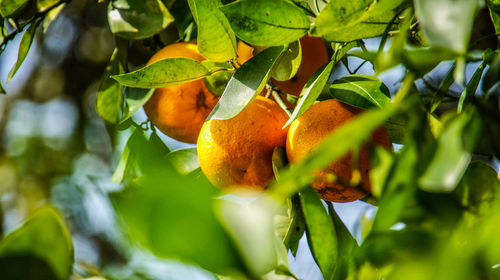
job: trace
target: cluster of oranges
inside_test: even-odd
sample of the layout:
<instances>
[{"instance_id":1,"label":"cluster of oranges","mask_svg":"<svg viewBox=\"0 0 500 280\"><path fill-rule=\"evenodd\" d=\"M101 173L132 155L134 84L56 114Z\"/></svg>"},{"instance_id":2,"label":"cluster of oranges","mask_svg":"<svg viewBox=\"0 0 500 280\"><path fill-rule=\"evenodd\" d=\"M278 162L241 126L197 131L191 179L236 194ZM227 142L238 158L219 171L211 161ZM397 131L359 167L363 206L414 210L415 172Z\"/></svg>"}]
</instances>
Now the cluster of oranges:
<instances>
[{"instance_id":1,"label":"cluster of oranges","mask_svg":"<svg viewBox=\"0 0 500 280\"><path fill-rule=\"evenodd\" d=\"M144 106L147 116L158 129L172 138L189 143L196 143L201 169L213 185L225 189L234 186L244 186L249 188L264 189L274 176L272 165L272 155L275 147L284 147L290 162L298 161L307 156L314 147L333 130L361 112L361 110L333 99L322 101L313 105L291 124L289 128L284 126L288 119L287 113L271 99L259 96L235 117L227 120L205 120L218 101L217 97L208 90L203 80L197 80L191 82L157 89L151 98ZM358 160L354 161L350 154L331 164L328 168L317 173L317 179L312 185L322 198L329 201L347 202L362 198L371 190L368 175L370 164L369 148L365 145L360 151ZM329 60L328 50L322 39L305 36L300 40L302 51L302 62L295 76L287 81L270 81L284 93L298 96L310 77ZM164 58L185 57L200 61L204 60L195 43L174 43L163 48L150 59L148 65ZM391 142L385 129L381 128L372 135L372 142L387 148L391 148ZM238 63L242 64L252 57L252 48L240 42L238 46ZM359 171L359 187L350 185L353 169Z\"/></svg>"}]
</instances>

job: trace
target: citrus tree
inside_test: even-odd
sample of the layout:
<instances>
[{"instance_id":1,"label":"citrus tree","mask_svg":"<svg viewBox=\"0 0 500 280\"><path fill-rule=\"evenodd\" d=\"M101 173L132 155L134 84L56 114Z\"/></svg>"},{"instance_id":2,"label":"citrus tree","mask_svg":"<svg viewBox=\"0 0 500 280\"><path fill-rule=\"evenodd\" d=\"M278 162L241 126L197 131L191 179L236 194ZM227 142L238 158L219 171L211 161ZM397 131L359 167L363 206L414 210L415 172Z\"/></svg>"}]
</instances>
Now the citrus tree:
<instances>
[{"instance_id":1,"label":"citrus tree","mask_svg":"<svg viewBox=\"0 0 500 280\"><path fill-rule=\"evenodd\" d=\"M0 0L1 52L15 39L20 37L17 58L7 77L14 79L37 38L65 42L50 35L51 28L68 9L97 13L92 18L102 22L111 38L108 48L93 48L87 59L105 57L105 63L83 69L78 75L96 72L101 78L92 91L96 96L91 106L107 124L103 132L117 154L109 177L88 176L111 203L107 242L120 250L109 255L114 260L83 264L75 260L79 237L88 230L74 221L78 209L60 207L61 180L54 183L55 175L46 176L52 200L40 200L22 225L6 230L0 244L0 273L4 279L153 279L147 273L134 271L132 264L136 254L145 254L155 260L176 260L204 270L208 279L299 279L297 268L305 265L293 260L304 237L323 279L500 279L500 183L498 173L500 154L500 58L498 35L500 31L500 2L493 0L328 0L146 0L72 1L50 0ZM376 207L376 214L357 217L359 232L348 226L338 205L359 200ZM35 173L32 158L25 159L7 148L1 162L13 159L19 176ZM75 178L96 164L78 157L79 168L59 171ZM95 32L88 36L91 47L100 35ZM59 160L44 153L49 165ZM86 142L99 135L85 132Z\"/></svg>"}]
</instances>

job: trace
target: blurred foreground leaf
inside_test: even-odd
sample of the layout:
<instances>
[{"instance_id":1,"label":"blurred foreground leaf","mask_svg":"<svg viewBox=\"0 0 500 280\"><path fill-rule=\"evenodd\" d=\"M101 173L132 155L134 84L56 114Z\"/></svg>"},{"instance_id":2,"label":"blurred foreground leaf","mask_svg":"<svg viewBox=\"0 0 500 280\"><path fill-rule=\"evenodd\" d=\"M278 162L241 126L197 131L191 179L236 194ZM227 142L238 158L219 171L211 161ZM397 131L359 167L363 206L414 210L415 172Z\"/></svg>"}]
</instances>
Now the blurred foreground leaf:
<instances>
[{"instance_id":1,"label":"blurred foreground leaf","mask_svg":"<svg viewBox=\"0 0 500 280\"><path fill-rule=\"evenodd\" d=\"M275 202L265 197L261 197L260 199L252 203L239 203L231 201L228 199L220 199L215 202L215 210L219 220L231 237L235 244L238 248L243 260L252 274L257 277L265 274L276 268L278 264L277 253L274 243L277 241L273 230L273 214L277 206Z\"/></svg>"},{"instance_id":2,"label":"blurred foreground leaf","mask_svg":"<svg viewBox=\"0 0 500 280\"><path fill-rule=\"evenodd\" d=\"M172 165L179 173L183 174L187 174L199 168L200 166L196 148L187 148L185 149L181 149L170 152L167 156L166 159L170 161Z\"/></svg>"},{"instance_id":3,"label":"blurred foreground leaf","mask_svg":"<svg viewBox=\"0 0 500 280\"><path fill-rule=\"evenodd\" d=\"M25 280L52 279L57 279L64 280L69 279L72 271L73 259L73 248L70 234L60 215L55 209L49 207L45 207L40 209L19 228L2 239L0 246L0 269L2 275L1 279L21 279Z\"/></svg>"},{"instance_id":4,"label":"blurred foreground leaf","mask_svg":"<svg viewBox=\"0 0 500 280\"><path fill-rule=\"evenodd\" d=\"M307 33L310 24L309 20L303 10L287 0L275 0L271 1L265 0L240 0L224 6L221 9L227 17L232 28L238 37L248 43L260 46L278 46L290 43L299 39Z\"/></svg>"},{"instance_id":5,"label":"blurred foreground leaf","mask_svg":"<svg viewBox=\"0 0 500 280\"><path fill-rule=\"evenodd\" d=\"M475 12L479 2L478 0L415 0L414 2L417 16L422 27L423 33L430 46L450 49L458 53L464 54L469 40L474 19Z\"/></svg>"},{"instance_id":6,"label":"blurred foreground leaf","mask_svg":"<svg viewBox=\"0 0 500 280\"><path fill-rule=\"evenodd\" d=\"M481 127L481 120L478 114L475 110L470 110L456 116L447 122L441 134L438 139L438 144L436 152L425 172L418 180L420 187L424 190L432 192L450 192L454 190L465 171L471 159L474 148L480 135Z\"/></svg>"},{"instance_id":7,"label":"blurred foreground leaf","mask_svg":"<svg viewBox=\"0 0 500 280\"><path fill-rule=\"evenodd\" d=\"M124 223L125 231L131 239L160 257L174 259L196 264L207 270L221 274L230 274L235 271L244 271L245 269L230 238L218 221L214 213L212 200L215 190L207 180L194 174L187 176L180 175L165 158L164 152L159 144L154 144L142 134L137 134L132 152L137 154L131 164L138 166L142 172L124 192L115 194L112 201Z\"/></svg>"}]
</instances>

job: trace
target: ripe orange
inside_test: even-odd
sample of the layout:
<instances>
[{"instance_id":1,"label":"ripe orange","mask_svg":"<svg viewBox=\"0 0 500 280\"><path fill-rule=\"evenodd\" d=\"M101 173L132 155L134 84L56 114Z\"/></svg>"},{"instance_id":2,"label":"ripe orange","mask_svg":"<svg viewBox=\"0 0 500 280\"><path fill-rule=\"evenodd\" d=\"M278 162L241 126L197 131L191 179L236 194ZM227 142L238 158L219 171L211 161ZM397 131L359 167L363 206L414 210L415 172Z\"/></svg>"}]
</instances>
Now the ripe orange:
<instances>
[{"instance_id":1,"label":"ripe orange","mask_svg":"<svg viewBox=\"0 0 500 280\"><path fill-rule=\"evenodd\" d=\"M199 132L205 120L219 99L207 89L202 79L168 87L157 88L152 96L144 106L145 111L148 117L157 128L165 134L170 137L183 142L196 143ZM204 60L204 57L198 52L196 43L189 43L181 42L169 45L160 50L149 60L148 65L160 60L167 58L184 57L199 61Z\"/></svg>"},{"instance_id":2,"label":"ripe orange","mask_svg":"<svg viewBox=\"0 0 500 280\"><path fill-rule=\"evenodd\" d=\"M227 120L210 120L203 125L197 143L197 148L201 169L210 181L217 187L224 188L231 186L243 185L262 190L273 176L272 161L272 155L274 148L278 146L285 147L287 130L282 128L288 119L287 115L274 101L257 95L257 98L235 117Z\"/></svg>"},{"instance_id":3,"label":"ripe orange","mask_svg":"<svg viewBox=\"0 0 500 280\"><path fill-rule=\"evenodd\" d=\"M251 58L253 57L253 52L254 48L248 45L241 41L239 41L237 47L238 48L237 51L238 56L237 59L238 64L243 64Z\"/></svg>"},{"instance_id":4,"label":"ripe orange","mask_svg":"<svg viewBox=\"0 0 500 280\"><path fill-rule=\"evenodd\" d=\"M290 125L287 140L286 150L289 161L294 162L306 157L319 143L325 137L338 127L358 115L362 110L340 102L333 99L318 102L313 105ZM360 182L361 188L349 186L353 171L353 159L350 153L329 165L327 169L317 172L317 179L312 183L312 187L316 190L323 199L328 201L343 202L353 201L364 197L371 189L369 177L370 161L370 154L368 145L365 144L360 151L357 163L360 173ZM372 143L392 150L390 138L385 128L381 127L372 134ZM332 175L332 171L337 177L337 179Z\"/></svg>"},{"instance_id":5,"label":"ripe orange","mask_svg":"<svg viewBox=\"0 0 500 280\"><path fill-rule=\"evenodd\" d=\"M273 79L272 82L283 91L289 94L299 96L302 89L315 72L329 61L329 53L322 38L316 37L310 37L306 35L300 39L300 41L302 52L302 57L301 64L296 74L292 79L285 81L277 81Z\"/></svg>"}]
</instances>

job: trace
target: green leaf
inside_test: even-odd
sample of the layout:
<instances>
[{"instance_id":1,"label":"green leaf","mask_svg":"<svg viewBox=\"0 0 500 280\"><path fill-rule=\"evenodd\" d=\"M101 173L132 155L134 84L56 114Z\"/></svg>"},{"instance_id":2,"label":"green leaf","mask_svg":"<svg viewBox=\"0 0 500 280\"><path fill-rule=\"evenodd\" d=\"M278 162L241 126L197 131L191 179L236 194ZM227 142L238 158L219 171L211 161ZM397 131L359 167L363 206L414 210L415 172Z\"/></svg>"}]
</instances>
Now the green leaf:
<instances>
[{"instance_id":1,"label":"green leaf","mask_svg":"<svg viewBox=\"0 0 500 280\"><path fill-rule=\"evenodd\" d=\"M301 48L300 41L296 41L291 43L288 48L279 59L272 71L272 77L279 81L283 81L291 79L297 72L301 63L302 57L302 53Z\"/></svg>"},{"instance_id":2,"label":"green leaf","mask_svg":"<svg viewBox=\"0 0 500 280\"><path fill-rule=\"evenodd\" d=\"M199 162L196 148L188 148L184 149L181 149L170 152L166 157L177 171L182 174L187 174L192 172L200 167L200 163Z\"/></svg>"},{"instance_id":3,"label":"green leaf","mask_svg":"<svg viewBox=\"0 0 500 280\"><path fill-rule=\"evenodd\" d=\"M415 0L414 2L417 15L424 35L430 46L446 48L462 54L466 52L476 10L478 8L479 0Z\"/></svg>"},{"instance_id":4,"label":"green leaf","mask_svg":"<svg viewBox=\"0 0 500 280\"><path fill-rule=\"evenodd\" d=\"M496 34L500 34L500 2L495 0L490 0L486 1L487 4L489 9L491 18L495 28Z\"/></svg>"},{"instance_id":5,"label":"green leaf","mask_svg":"<svg viewBox=\"0 0 500 280\"><path fill-rule=\"evenodd\" d=\"M41 279L43 273L37 274L33 273L36 268L29 265L34 265L44 270L48 275L52 274L57 279L64 280L70 278L72 272L73 258L73 248L70 234L60 215L55 209L48 207L43 207L35 212L22 226L5 237L0 244L0 268L7 268L7 271L2 270L2 273L7 272L12 275L15 275L16 279ZM18 261L27 261L24 266L17 265L5 267L13 258L19 258ZM29 276L31 278L23 278L22 275Z\"/></svg>"},{"instance_id":6,"label":"green leaf","mask_svg":"<svg viewBox=\"0 0 500 280\"><path fill-rule=\"evenodd\" d=\"M239 38L251 44L261 46L278 46L287 44L297 40L306 34L309 29L310 22L303 10L287 0L275 0L271 1L265 0L240 0L224 6L221 9L228 19L231 26L234 31Z\"/></svg>"},{"instance_id":7,"label":"green leaf","mask_svg":"<svg viewBox=\"0 0 500 280\"><path fill-rule=\"evenodd\" d=\"M43 33L45 33L49 27L59 15L66 5L66 3L61 3L56 7L52 7L47 13L42 21L42 29ZM52 0L47 0L50 1Z\"/></svg>"},{"instance_id":8,"label":"green leaf","mask_svg":"<svg viewBox=\"0 0 500 280\"><path fill-rule=\"evenodd\" d=\"M26 6L30 1L28 0L0 0L0 15L4 18L10 17L12 16Z\"/></svg>"},{"instance_id":9,"label":"green leaf","mask_svg":"<svg viewBox=\"0 0 500 280\"><path fill-rule=\"evenodd\" d=\"M354 106L367 109L372 108L376 106L381 108L390 103L390 94L389 90L379 79L374 76L364 75L349 75L336 80L330 85L330 94L335 98L341 101Z\"/></svg>"},{"instance_id":10,"label":"green leaf","mask_svg":"<svg viewBox=\"0 0 500 280\"><path fill-rule=\"evenodd\" d=\"M455 191L454 195L458 198L462 205L472 210L477 213L481 213L481 209L486 209L491 206L495 200L500 194L500 181L496 172L492 167L481 161L473 161L468 167L464 175Z\"/></svg>"},{"instance_id":11,"label":"green leaf","mask_svg":"<svg viewBox=\"0 0 500 280\"><path fill-rule=\"evenodd\" d=\"M252 275L259 276L269 272L278 266L278 262L276 249L274 244L276 240L273 229L273 215L277 206L276 202L266 197L262 197L252 203L238 203L224 199L218 199L214 207L219 220L229 234L232 239L239 250L243 260L250 271Z\"/></svg>"},{"instance_id":12,"label":"green leaf","mask_svg":"<svg viewBox=\"0 0 500 280\"><path fill-rule=\"evenodd\" d=\"M37 21L33 23L32 23L24 33L19 46L18 53L18 57L16 63L12 69L9 73L7 81L8 82L12 79L15 74L25 59L29 51L34 38L38 27L41 22L42 21Z\"/></svg>"},{"instance_id":13,"label":"green leaf","mask_svg":"<svg viewBox=\"0 0 500 280\"><path fill-rule=\"evenodd\" d=\"M198 27L198 34L197 41L198 49L203 56L208 59L214 61L227 61L236 57L236 51L237 47L235 35L231 28L227 19L219 9L222 5L220 0L188 0L188 4L197 23Z\"/></svg>"},{"instance_id":14,"label":"green leaf","mask_svg":"<svg viewBox=\"0 0 500 280\"><path fill-rule=\"evenodd\" d=\"M223 71L204 78L204 81L205 85L210 92L219 97L222 95L233 74L232 72L227 71Z\"/></svg>"},{"instance_id":15,"label":"green leaf","mask_svg":"<svg viewBox=\"0 0 500 280\"><path fill-rule=\"evenodd\" d=\"M331 61L330 63L317 70L314 74L308 81L300 94L300 98L297 105L291 115L289 119L285 125L285 127L289 125L296 119L306 111L316 100L320 95L325 87L327 83L334 65L334 61Z\"/></svg>"},{"instance_id":16,"label":"green leaf","mask_svg":"<svg viewBox=\"0 0 500 280\"><path fill-rule=\"evenodd\" d=\"M333 279L335 272L339 253L337 235L334 225L317 193L312 188L308 188L303 190L300 195L302 208L304 215L307 229L306 232L309 246L313 256L321 271L324 279Z\"/></svg>"},{"instance_id":17,"label":"green leaf","mask_svg":"<svg viewBox=\"0 0 500 280\"><path fill-rule=\"evenodd\" d=\"M469 103L474 96L475 94L482 77L483 72L487 64L483 61L476 70L472 77L466 86L460 97L458 105L457 110L458 113L462 112L465 106Z\"/></svg>"},{"instance_id":18,"label":"green leaf","mask_svg":"<svg viewBox=\"0 0 500 280\"><path fill-rule=\"evenodd\" d=\"M142 39L150 37L167 27L174 19L161 0L113 0L109 2L108 11L108 20L111 31L118 36L129 39Z\"/></svg>"},{"instance_id":19,"label":"green leaf","mask_svg":"<svg viewBox=\"0 0 500 280\"><path fill-rule=\"evenodd\" d=\"M392 143L396 143L401 144L403 143L405 139L407 134L407 130L406 125L407 127L407 121L404 119L400 117L391 117L385 122L385 126L390 137Z\"/></svg>"},{"instance_id":20,"label":"green leaf","mask_svg":"<svg viewBox=\"0 0 500 280\"><path fill-rule=\"evenodd\" d=\"M291 198L289 208L289 215L290 219L286 229L285 235L283 237L283 242L286 248L290 249L291 253L296 257L299 242L303 235L305 230L305 223L304 216L302 210L300 199L298 195L296 195Z\"/></svg>"},{"instance_id":21,"label":"green leaf","mask_svg":"<svg viewBox=\"0 0 500 280\"><path fill-rule=\"evenodd\" d=\"M147 140L142 132L136 139L131 151L135 156L131 164L139 167L141 176L132 181L134 185L129 185L126 190L113 196L112 200L124 224L128 237L137 242L145 248L150 250L156 255L163 258L171 258L195 264L210 271L221 274L244 270L241 260L230 238L218 221L213 210L213 197L215 190L208 181L200 177L190 175L186 176L178 173L165 158L164 145L153 139Z\"/></svg>"},{"instance_id":22,"label":"green leaf","mask_svg":"<svg viewBox=\"0 0 500 280\"><path fill-rule=\"evenodd\" d=\"M125 99L125 103L126 109L123 115L120 120L120 123L122 123L133 116L143 105L147 102L154 92L154 89L145 89L137 88L125 87L124 91Z\"/></svg>"},{"instance_id":23,"label":"green leaf","mask_svg":"<svg viewBox=\"0 0 500 280\"><path fill-rule=\"evenodd\" d=\"M421 189L431 192L442 192L446 193L454 190L468 166L472 157L472 153L479 138L481 129L481 120L478 114L475 110L470 110L454 117L446 123L441 134L438 139L438 144L437 149L433 157L424 174L419 178L418 182Z\"/></svg>"},{"instance_id":24,"label":"green leaf","mask_svg":"<svg viewBox=\"0 0 500 280\"><path fill-rule=\"evenodd\" d=\"M110 75L122 73L123 69L118 60L117 52L116 48L113 54L108 65L99 89L97 93L97 102L96 107L97 111L102 118L107 121L116 124L122 119L123 98L122 89L121 85L116 81L110 78Z\"/></svg>"},{"instance_id":25,"label":"green leaf","mask_svg":"<svg viewBox=\"0 0 500 280\"><path fill-rule=\"evenodd\" d=\"M390 229L399 219L404 208L408 205L408 201L414 194L416 190L415 187L416 166L418 161L418 156L417 145L415 139L409 138L404 147L397 156L390 172L388 180L385 185L383 190L377 190L378 193L382 193L380 197L378 210L372 226L372 232L384 231Z\"/></svg>"},{"instance_id":26,"label":"green leaf","mask_svg":"<svg viewBox=\"0 0 500 280\"><path fill-rule=\"evenodd\" d=\"M455 64L450 69L448 73L442 81L435 96L432 98L430 106L430 113L434 112L440 104L445 94L453 83L454 82L454 78Z\"/></svg>"},{"instance_id":27,"label":"green leaf","mask_svg":"<svg viewBox=\"0 0 500 280\"><path fill-rule=\"evenodd\" d=\"M390 152L383 148L379 147L374 147L371 157L371 167L369 171L369 176L371 184L371 192L377 199L381 196L383 189L386 183L394 161L394 155Z\"/></svg>"},{"instance_id":28,"label":"green leaf","mask_svg":"<svg viewBox=\"0 0 500 280\"><path fill-rule=\"evenodd\" d=\"M320 22L320 31L328 33L323 34L323 36L326 40L337 42L348 42L358 40L358 39L369 38L381 35L386 31L396 15L396 9L405 1L401 0L394 1L392 0L382 0L377 2L362 14L359 16L358 21L354 18L352 23L348 24L339 29L339 25L333 25L327 26L328 20L335 20L336 17L321 19L323 23ZM348 6L348 1L344 1L344 5ZM365 5L369 5L370 1L366 1ZM357 5L361 4L359 0ZM391 30L390 25L388 30ZM327 30L332 30L328 32Z\"/></svg>"},{"instance_id":29,"label":"green leaf","mask_svg":"<svg viewBox=\"0 0 500 280\"><path fill-rule=\"evenodd\" d=\"M0 80L0 94L6 94L6 93L5 89L4 89L2 84Z\"/></svg>"},{"instance_id":30,"label":"green leaf","mask_svg":"<svg viewBox=\"0 0 500 280\"><path fill-rule=\"evenodd\" d=\"M346 27L352 26L360 22L368 17L368 12L376 1L372 0L340 0L336 1L330 1L321 11L316 18L314 23L311 29L310 34L314 36L324 36L330 33L341 30Z\"/></svg>"},{"instance_id":31,"label":"green leaf","mask_svg":"<svg viewBox=\"0 0 500 280\"><path fill-rule=\"evenodd\" d=\"M274 65L286 48L282 47L271 47L261 52L242 65L235 73L229 82L221 98L208 118L209 119L229 119L235 116L245 108L263 89L270 75L272 69Z\"/></svg>"},{"instance_id":32,"label":"green leaf","mask_svg":"<svg viewBox=\"0 0 500 280\"><path fill-rule=\"evenodd\" d=\"M338 246L338 250L339 254L336 266L337 268L335 272L335 279L346 279L348 274L349 266L353 265L353 261L352 257L354 253L354 250L358 249L358 245L356 240L349 231L345 225L337 214L333 207L333 203L328 203L328 212L332 221L334 225L337 239Z\"/></svg>"},{"instance_id":33,"label":"green leaf","mask_svg":"<svg viewBox=\"0 0 500 280\"><path fill-rule=\"evenodd\" d=\"M281 173L279 182L271 185L270 192L280 197L288 197L299 191L310 183L315 180L314 171L320 170L347 153L348 151L361 145L365 140L369 138L372 132L386 121L391 116L401 111L407 110L409 106L415 102L410 100L404 104L394 105L390 104L383 109L378 109L362 113L360 116L340 127L324 139L320 145L305 159L292 165ZM349 142L344 140L349 138Z\"/></svg>"},{"instance_id":34,"label":"green leaf","mask_svg":"<svg viewBox=\"0 0 500 280\"><path fill-rule=\"evenodd\" d=\"M130 87L147 88L156 88L170 86L179 84L203 78L211 75L221 70L217 69L213 72L208 69L200 62L188 58L180 57L175 58L169 58L158 61L152 64L132 72L120 75L115 75L111 77L123 85Z\"/></svg>"},{"instance_id":35,"label":"green leaf","mask_svg":"<svg viewBox=\"0 0 500 280\"><path fill-rule=\"evenodd\" d=\"M36 1L37 9L39 12L43 12L56 5L61 1L59 0L38 0Z\"/></svg>"}]
</instances>

